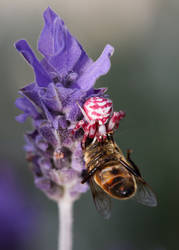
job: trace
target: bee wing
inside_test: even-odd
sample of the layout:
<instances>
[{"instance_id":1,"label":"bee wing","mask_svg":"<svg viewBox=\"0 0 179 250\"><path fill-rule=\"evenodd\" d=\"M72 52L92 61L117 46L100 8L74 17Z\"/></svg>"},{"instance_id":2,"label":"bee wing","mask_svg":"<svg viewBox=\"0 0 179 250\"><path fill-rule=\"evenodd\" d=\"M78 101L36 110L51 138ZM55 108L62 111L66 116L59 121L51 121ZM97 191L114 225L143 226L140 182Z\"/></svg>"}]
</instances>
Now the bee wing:
<instances>
[{"instance_id":1,"label":"bee wing","mask_svg":"<svg viewBox=\"0 0 179 250\"><path fill-rule=\"evenodd\" d=\"M100 186L96 184L96 183L92 177L90 180L90 186L93 198L97 211L106 219L108 219L110 217L111 213L111 200L108 194L104 192Z\"/></svg>"},{"instance_id":2,"label":"bee wing","mask_svg":"<svg viewBox=\"0 0 179 250\"><path fill-rule=\"evenodd\" d=\"M156 196L149 185L140 177L136 177L138 178L135 178L137 183L137 189L136 193L134 197L135 200L140 203L147 206L153 207L157 206L157 200Z\"/></svg>"},{"instance_id":3,"label":"bee wing","mask_svg":"<svg viewBox=\"0 0 179 250\"><path fill-rule=\"evenodd\" d=\"M144 205L148 206L153 207L157 206L157 200L156 196L150 187L144 180L141 176L140 172L136 164L131 160L130 155L128 155L128 161L132 164L130 165L129 165L124 161L121 159L120 158L120 163L133 175L136 181L137 185L137 190L135 195L134 198L138 202Z\"/></svg>"}]
</instances>

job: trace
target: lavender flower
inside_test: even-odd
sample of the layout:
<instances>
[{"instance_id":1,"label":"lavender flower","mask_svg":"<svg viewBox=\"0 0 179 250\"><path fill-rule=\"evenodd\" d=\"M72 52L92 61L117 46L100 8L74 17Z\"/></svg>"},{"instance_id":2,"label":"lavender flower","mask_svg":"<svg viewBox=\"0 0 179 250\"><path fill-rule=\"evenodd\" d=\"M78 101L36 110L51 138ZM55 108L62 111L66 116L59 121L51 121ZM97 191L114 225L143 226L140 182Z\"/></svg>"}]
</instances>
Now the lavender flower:
<instances>
[{"instance_id":1,"label":"lavender flower","mask_svg":"<svg viewBox=\"0 0 179 250\"><path fill-rule=\"evenodd\" d=\"M24 146L27 156L27 160L31 162L36 186L42 190L51 198L57 201L67 195L72 199L77 199L79 195L87 190L87 184L81 184L81 173L84 167L83 154L82 155L81 142L82 134L78 133L74 136L71 132L77 121L83 118L77 103L81 105L90 97L95 96L104 96L105 88L94 89L94 85L97 78L107 73L110 67L110 57L113 53L114 48L107 44L99 58L94 62L85 52L82 47L75 38L71 35L61 19L49 7L44 13L45 24L40 36L38 43L38 48L44 58L40 61L38 60L28 44L25 40L19 40L15 45L18 50L32 67L34 71L35 77L34 81L23 88L19 92L21 96L16 101L16 106L24 112L16 117L17 121L23 122L29 117L32 119L33 131L25 134L26 145Z\"/></svg>"},{"instance_id":2,"label":"lavender flower","mask_svg":"<svg viewBox=\"0 0 179 250\"><path fill-rule=\"evenodd\" d=\"M87 99L93 96L104 96L105 88L94 89L94 85L98 77L107 73L110 67L110 57L113 53L114 48L107 44L101 55L95 62L90 59L76 39L71 35L61 19L49 8L44 13L45 24L40 36L38 43L38 48L44 58L40 61L38 60L28 44L25 40L18 41L15 45L17 49L25 58L32 67L34 71L35 77L34 81L23 88L19 92L21 97L16 100L16 106L24 112L16 117L17 121L23 122L29 117L32 119L33 131L25 133L25 139L26 143L25 148L27 159L31 163L36 186L46 193L52 199L58 203L60 218L59 250L72 250L72 207L73 201L77 199L81 193L85 192L88 188L87 184L81 184L81 174L84 168L84 163L81 145L82 133L78 132L73 136L72 131L78 121L83 118L80 110L78 104L82 106Z\"/></svg>"}]
</instances>

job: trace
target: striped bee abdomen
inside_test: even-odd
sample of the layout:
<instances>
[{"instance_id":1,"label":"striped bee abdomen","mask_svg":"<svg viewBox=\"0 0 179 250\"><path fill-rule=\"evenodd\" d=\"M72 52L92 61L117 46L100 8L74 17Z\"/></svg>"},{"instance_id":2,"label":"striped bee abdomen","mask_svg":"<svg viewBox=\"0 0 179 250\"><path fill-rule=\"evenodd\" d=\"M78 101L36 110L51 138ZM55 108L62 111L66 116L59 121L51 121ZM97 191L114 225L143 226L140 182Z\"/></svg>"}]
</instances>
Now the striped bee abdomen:
<instances>
[{"instance_id":1,"label":"striped bee abdomen","mask_svg":"<svg viewBox=\"0 0 179 250\"><path fill-rule=\"evenodd\" d=\"M100 184L106 192L115 198L120 199L127 199L131 197L135 194L136 186L135 180L133 176L122 166L118 165L112 167L110 166L106 167L102 170L96 173L95 178L96 182Z\"/></svg>"},{"instance_id":2,"label":"striped bee abdomen","mask_svg":"<svg viewBox=\"0 0 179 250\"><path fill-rule=\"evenodd\" d=\"M97 142L97 141L88 145L84 153L86 166L88 173L93 175L89 178L94 178L95 182L107 193L111 196L118 199L126 199L131 197L135 194L136 188L136 182L134 176L120 163L120 159L125 159L123 155L118 146L114 143L112 138L108 138L107 140L102 143Z\"/></svg>"}]
</instances>

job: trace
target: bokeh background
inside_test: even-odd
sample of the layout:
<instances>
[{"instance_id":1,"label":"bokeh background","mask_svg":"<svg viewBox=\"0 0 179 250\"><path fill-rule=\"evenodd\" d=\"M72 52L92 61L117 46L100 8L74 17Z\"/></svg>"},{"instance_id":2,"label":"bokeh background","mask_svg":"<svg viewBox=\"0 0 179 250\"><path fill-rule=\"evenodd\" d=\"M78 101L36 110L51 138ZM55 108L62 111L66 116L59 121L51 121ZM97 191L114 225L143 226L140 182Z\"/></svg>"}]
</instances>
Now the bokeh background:
<instances>
[{"instance_id":1,"label":"bokeh background","mask_svg":"<svg viewBox=\"0 0 179 250\"><path fill-rule=\"evenodd\" d=\"M71 32L80 42L86 50L89 56L95 59L99 56L105 45L109 43L115 47L115 52L112 58L112 66L109 74L97 81L96 87L107 86L116 111L120 109L126 111L127 115L120 125L120 129L115 136L117 142L124 152L129 148L134 149L133 158L140 168L145 178L157 193L159 204L157 208L147 208L131 200L122 202L113 200L112 218L107 221L100 217L96 212L89 192L81 196L80 200L76 202L74 212L74 250L178 250L179 224L179 166L178 162L179 138L178 130L179 126L179 0L108 0L40 0L36 1L16 0L5 0L0 2L0 79L1 83L0 112L0 220L0 250L41 250L55 250L57 243L58 218L56 204L46 198L44 194L34 187L32 175L25 160L23 133L32 127L29 120L23 125L17 123L14 118L19 112L14 106L14 102L17 96L17 90L33 80L33 73L31 69L13 47L13 43L20 38L26 38L35 50L36 42L43 25L42 13L49 6L55 10L64 20Z\"/></svg>"}]
</instances>

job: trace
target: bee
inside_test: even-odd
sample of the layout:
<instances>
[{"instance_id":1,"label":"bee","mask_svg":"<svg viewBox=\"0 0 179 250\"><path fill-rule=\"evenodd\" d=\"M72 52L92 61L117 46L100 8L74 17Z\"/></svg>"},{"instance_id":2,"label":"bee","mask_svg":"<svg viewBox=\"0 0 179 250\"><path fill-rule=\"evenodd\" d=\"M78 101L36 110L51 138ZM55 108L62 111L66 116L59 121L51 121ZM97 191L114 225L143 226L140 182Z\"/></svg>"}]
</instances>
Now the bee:
<instances>
[{"instance_id":1,"label":"bee","mask_svg":"<svg viewBox=\"0 0 179 250\"><path fill-rule=\"evenodd\" d=\"M82 183L89 182L90 187L95 205L98 212L105 218L109 218L111 213L111 197L117 199L122 200L126 200L131 198L135 198L137 202L150 207L154 207L157 206L157 200L155 195L149 186L142 177L140 172L136 164L132 160L130 156L131 150L127 150L127 157L125 157L118 145L114 142L112 134L107 134L107 138L102 141L95 140L91 141L87 140L83 149L84 157L86 168L86 173L83 177Z\"/></svg>"}]
</instances>

